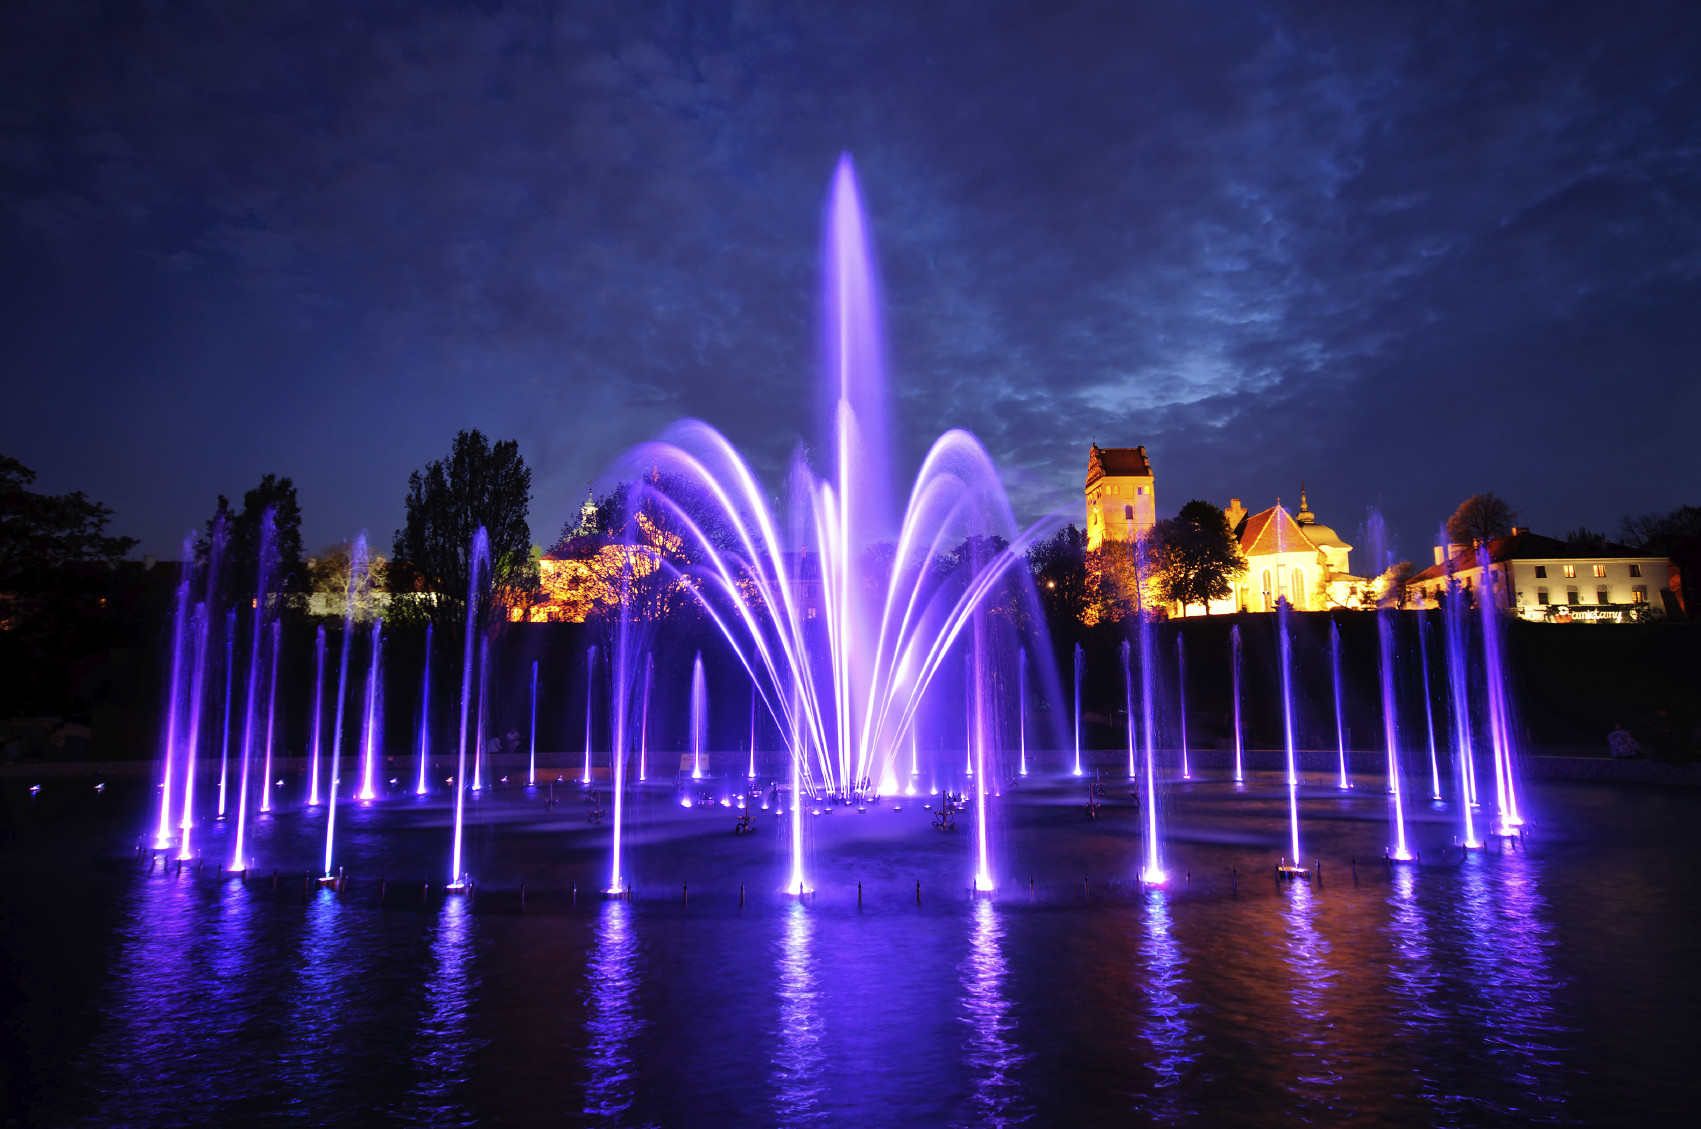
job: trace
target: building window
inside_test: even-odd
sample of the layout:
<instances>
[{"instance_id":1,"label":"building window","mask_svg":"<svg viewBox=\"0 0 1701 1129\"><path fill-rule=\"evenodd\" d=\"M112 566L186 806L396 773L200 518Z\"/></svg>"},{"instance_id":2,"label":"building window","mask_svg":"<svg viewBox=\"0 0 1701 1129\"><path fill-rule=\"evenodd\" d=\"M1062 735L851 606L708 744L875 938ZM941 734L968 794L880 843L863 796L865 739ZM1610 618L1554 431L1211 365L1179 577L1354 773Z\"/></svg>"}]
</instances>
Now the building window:
<instances>
[{"instance_id":1,"label":"building window","mask_svg":"<svg viewBox=\"0 0 1701 1129\"><path fill-rule=\"evenodd\" d=\"M1647 604L1647 586L1638 585L1632 587L1632 604Z\"/></svg>"},{"instance_id":2,"label":"building window","mask_svg":"<svg viewBox=\"0 0 1701 1129\"><path fill-rule=\"evenodd\" d=\"M1597 604L1602 605L1606 605L1610 603L1609 590L1607 586L1597 586Z\"/></svg>"},{"instance_id":3,"label":"building window","mask_svg":"<svg viewBox=\"0 0 1701 1129\"><path fill-rule=\"evenodd\" d=\"M1549 591L1546 587L1541 587L1536 589L1537 597L1536 601L1538 605L1547 605L1549 601Z\"/></svg>"},{"instance_id":4,"label":"building window","mask_svg":"<svg viewBox=\"0 0 1701 1129\"><path fill-rule=\"evenodd\" d=\"M1307 604L1302 571L1296 568L1291 572L1292 596L1292 601L1296 609L1305 611Z\"/></svg>"},{"instance_id":5,"label":"building window","mask_svg":"<svg viewBox=\"0 0 1701 1129\"><path fill-rule=\"evenodd\" d=\"M1576 576L1576 566L1573 564L1567 564L1562 566L1564 579L1574 579Z\"/></svg>"},{"instance_id":6,"label":"building window","mask_svg":"<svg viewBox=\"0 0 1701 1129\"><path fill-rule=\"evenodd\" d=\"M1629 566L1629 575L1634 578L1642 577L1641 565L1637 563L1631 563Z\"/></svg>"},{"instance_id":7,"label":"building window","mask_svg":"<svg viewBox=\"0 0 1701 1129\"><path fill-rule=\"evenodd\" d=\"M1124 517L1126 521L1133 521L1133 509L1132 505L1124 505Z\"/></svg>"},{"instance_id":8,"label":"building window","mask_svg":"<svg viewBox=\"0 0 1701 1129\"><path fill-rule=\"evenodd\" d=\"M1567 589L1567 604L1570 606L1579 606L1581 603L1580 594L1574 586Z\"/></svg>"},{"instance_id":9,"label":"building window","mask_svg":"<svg viewBox=\"0 0 1701 1129\"><path fill-rule=\"evenodd\" d=\"M1546 565L1536 565L1534 568L1534 574L1536 579L1547 579Z\"/></svg>"},{"instance_id":10,"label":"building window","mask_svg":"<svg viewBox=\"0 0 1701 1129\"><path fill-rule=\"evenodd\" d=\"M1593 576L1596 578L1605 578L1607 574L1605 564L1595 564L1593 567Z\"/></svg>"},{"instance_id":11,"label":"building window","mask_svg":"<svg viewBox=\"0 0 1701 1129\"><path fill-rule=\"evenodd\" d=\"M1136 496L1144 496L1144 486L1136 486Z\"/></svg>"}]
</instances>

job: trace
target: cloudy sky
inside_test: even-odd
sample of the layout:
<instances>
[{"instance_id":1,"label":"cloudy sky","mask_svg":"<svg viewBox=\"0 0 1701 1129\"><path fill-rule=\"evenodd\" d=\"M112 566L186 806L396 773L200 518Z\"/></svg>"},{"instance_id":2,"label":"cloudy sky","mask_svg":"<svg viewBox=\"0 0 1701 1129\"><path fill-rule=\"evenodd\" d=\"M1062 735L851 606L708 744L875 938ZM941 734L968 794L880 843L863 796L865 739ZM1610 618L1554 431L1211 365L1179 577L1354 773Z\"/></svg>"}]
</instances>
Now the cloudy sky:
<instances>
[{"instance_id":1,"label":"cloudy sky","mask_svg":"<svg viewBox=\"0 0 1701 1129\"><path fill-rule=\"evenodd\" d=\"M1616 527L1619 515L1700 502L1701 4L772 3L692 4L93 4L48 0L0 7L0 450L40 472L39 488L84 491L116 509L114 527L163 557L227 495L274 471L298 482L309 550L364 528L386 543L400 520L407 477L467 426L517 440L535 472L534 539L545 542L619 452L686 414L716 423L771 473L812 429L820 213L838 153L854 153L881 256L902 475L942 428L968 427L990 447L1024 516L1079 511L1088 442L1149 447L1166 513L1192 497L1264 507L1308 484L1314 509L1353 540L1368 506L1381 507L1408 557L1426 558L1436 524L1469 492L1495 490L1541 532Z\"/></svg>"}]
</instances>

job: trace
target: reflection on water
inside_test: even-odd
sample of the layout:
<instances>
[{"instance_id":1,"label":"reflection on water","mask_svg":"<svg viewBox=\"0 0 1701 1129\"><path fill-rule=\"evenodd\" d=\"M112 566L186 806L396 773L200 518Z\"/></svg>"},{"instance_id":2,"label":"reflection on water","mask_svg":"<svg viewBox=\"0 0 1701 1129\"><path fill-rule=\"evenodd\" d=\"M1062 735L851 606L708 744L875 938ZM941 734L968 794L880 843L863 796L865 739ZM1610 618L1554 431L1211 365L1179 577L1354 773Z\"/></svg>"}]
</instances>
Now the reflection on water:
<instances>
[{"instance_id":1,"label":"reflection on water","mask_svg":"<svg viewBox=\"0 0 1701 1129\"><path fill-rule=\"evenodd\" d=\"M470 1057L473 1049L469 1026L478 980L472 965L474 922L468 897L446 897L440 908L430 946L430 969L426 981L425 1012L421 1021L416 1059L423 1067L418 1096L420 1120L429 1124L457 1123L475 1120L461 1096L470 1075Z\"/></svg>"},{"instance_id":2,"label":"reflection on water","mask_svg":"<svg viewBox=\"0 0 1701 1129\"><path fill-rule=\"evenodd\" d=\"M1554 946L1539 885L1541 865L1519 850L1494 859L1494 866L1481 865L1464 868L1461 908L1467 937L1466 962L1476 995L1482 1000L1483 1046L1488 1062L1500 1071L1510 1096L1505 1114L1525 1120L1557 1120L1567 1098L1558 1042L1568 1031L1555 1015L1555 996L1561 985L1549 965L1549 950Z\"/></svg>"},{"instance_id":3,"label":"reflection on water","mask_svg":"<svg viewBox=\"0 0 1701 1129\"><path fill-rule=\"evenodd\" d=\"M628 904L620 900L604 901L593 952L588 963L589 983L587 993L589 1047L587 1053L588 1080L583 1110L588 1119L619 1125L636 1098L631 1043L643 1025L637 1001L638 944Z\"/></svg>"},{"instance_id":4,"label":"reflection on water","mask_svg":"<svg viewBox=\"0 0 1701 1129\"><path fill-rule=\"evenodd\" d=\"M1020 1099L1020 1089L1011 1075L1028 1058L1009 1036L1017 1026L1003 988L1006 966L1002 945L1004 933L998 912L990 900L977 900L974 906L968 955L961 969L965 1023L970 1027L965 1061L973 1074L971 1100L973 1112L969 1125L1008 1125L1024 1119L1029 1112Z\"/></svg>"},{"instance_id":5,"label":"reflection on water","mask_svg":"<svg viewBox=\"0 0 1701 1129\"><path fill-rule=\"evenodd\" d=\"M1343 1079L1332 1059L1332 1022L1328 1003L1335 972L1330 962L1330 944L1317 927L1318 895L1309 883L1295 882L1287 884L1283 914L1286 924L1286 954L1284 961L1290 971L1290 996L1295 1018L1290 1029L1291 1052L1295 1057L1295 1093L1300 1099L1328 1105L1332 1097L1328 1091Z\"/></svg>"},{"instance_id":6,"label":"reflection on water","mask_svg":"<svg viewBox=\"0 0 1701 1129\"><path fill-rule=\"evenodd\" d=\"M1193 1006L1181 998L1185 983L1185 957L1173 934L1173 923L1167 898L1161 891L1151 894L1142 912L1139 942L1145 973L1143 988L1148 1007L1140 1030L1152 1051L1147 1065L1153 1072L1150 1113L1166 1120L1190 1113L1181 1104L1181 1087L1194 1056L1191 1050L1188 1017Z\"/></svg>"},{"instance_id":7,"label":"reflection on water","mask_svg":"<svg viewBox=\"0 0 1701 1129\"><path fill-rule=\"evenodd\" d=\"M1439 1001L1440 977L1433 954L1434 945L1424 906L1419 899L1419 882L1415 867L1400 867L1393 871L1387 900L1390 912L1387 927L1393 949L1389 963L1390 987L1399 1004L1398 1023L1403 1038L1412 1048L1420 1050L1425 1060L1440 1050L1447 1016ZM1435 1070L1423 1070L1418 1082L1422 1092L1433 1100L1440 1088L1435 1084Z\"/></svg>"},{"instance_id":8,"label":"reflection on water","mask_svg":"<svg viewBox=\"0 0 1701 1129\"><path fill-rule=\"evenodd\" d=\"M777 1044L772 1061L776 1111L781 1125L820 1123L827 1119L822 1103L824 1056L822 1044L824 1024L816 958L812 946L815 924L800 900L785 907L777 964L780 998L780 1019Z\"/></svg>"}]
</instances>

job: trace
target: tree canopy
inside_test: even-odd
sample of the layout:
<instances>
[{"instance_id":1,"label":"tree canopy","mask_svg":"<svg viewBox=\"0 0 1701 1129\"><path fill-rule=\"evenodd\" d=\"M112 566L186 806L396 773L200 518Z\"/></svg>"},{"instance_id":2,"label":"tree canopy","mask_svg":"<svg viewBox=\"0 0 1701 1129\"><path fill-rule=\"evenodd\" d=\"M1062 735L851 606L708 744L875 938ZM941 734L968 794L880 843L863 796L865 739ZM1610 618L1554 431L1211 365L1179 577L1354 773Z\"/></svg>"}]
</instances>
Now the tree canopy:
<instances>
[{"instance_id":1,"label":"tree canopy","mask_svg":"<svg viewBox=\"0 0 1701 1129\"><path fill-rule=\"evenodd\" d=\"M206 561L210 542L221 519L225 523L226 543L221 564L223 592L249 596L258 582L258 561L261 521L268 508L274 510L274 543L278 557L272 576L275 590L301 592L306 588L300 530L301 512L292 478L265 474L257 486L244 493L242 510L236 513L226 495L218 494L215 512L206 524L207 535L197 544L197 556Z\"/></svg>"},{"instance_id":2,"label":"tree canopy","mask_svg":"<svg viewBox=\"0 0 1701 1129\"><path fill-rule=\"evenodd\" d=\"M94 563L111 564L120 559L138 544L134 538L107 536L105 529L112 512L106 507L90 500L80 491L62 495L39 494L29 489L37 474L12 457L0 455L0 589L10 590L22 580L69 565Z\"/></svg>"},{"instance_id":3,"label":"tree canopy","mask_svg":"<svg viewBox=\"0 0 1701 1129\"><path fill-rule=\"evenodd\" d=\"M1464 500L1446 523L1447 534L1454 543L1469 545L1476 541L1487 541L1506 535L1517 515L1506 502L1491 492L1475 494Z\"/></svg>"},{"instance_id":4,"label":"tree canopy","mask_svg":"<svg viewBox=\"0 0 1701 1129\"><path fill-rule=\"evenodd\" d=\"M470 577L472 539L476 528L485 527L489 543L492 576L486 591L511 592L536 586L527 518L531 496L531 475L514 440L491 442L477 429L459 431L446 458L432 461L410 475L404 527L394 533L392 562L406 566L391 575L413 577L414 592L392 592L392 613L404 618L414 615L449 622L463 621Z\"/></svg>"},{"instance_id":5,"label":"tree canopy","mask_svg":"<svg viewBox=\"0 0 1701 1129\"><path fill-rule=\"evenodd\" d=\"M1229 599L1233 593L1233 581L1246 572L1246 566L1223 510L1207 501L1191 500L1182 507L1176 518L1158 523L1155 533L1163 547L1161 570L1157 574L1161 598L1179 604L1183 609L1192 604L1204 605L1208 613L1210 601Z\"/></svg>"}]
</instances>

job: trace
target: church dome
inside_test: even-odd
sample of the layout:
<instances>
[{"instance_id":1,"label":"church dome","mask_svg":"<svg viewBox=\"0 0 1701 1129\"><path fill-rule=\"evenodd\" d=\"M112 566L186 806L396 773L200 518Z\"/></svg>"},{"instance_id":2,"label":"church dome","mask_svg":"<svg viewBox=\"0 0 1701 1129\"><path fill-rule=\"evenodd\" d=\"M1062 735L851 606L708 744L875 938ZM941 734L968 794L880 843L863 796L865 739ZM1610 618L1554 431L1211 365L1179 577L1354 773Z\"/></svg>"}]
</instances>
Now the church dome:
<instances>
[{"instance_id":1,"label":"church dome","mask_svg":"<svg viewBox=\"0 0 1701 1129\"><path fill-rule=\"evenodd\" d=\"M1307 539L1320 548L1350 548L1332 528L1314 521L1301 527Z\"/></svg>"}]
</instances>

